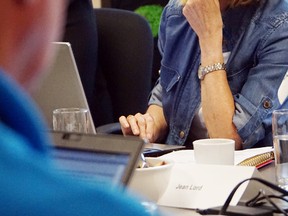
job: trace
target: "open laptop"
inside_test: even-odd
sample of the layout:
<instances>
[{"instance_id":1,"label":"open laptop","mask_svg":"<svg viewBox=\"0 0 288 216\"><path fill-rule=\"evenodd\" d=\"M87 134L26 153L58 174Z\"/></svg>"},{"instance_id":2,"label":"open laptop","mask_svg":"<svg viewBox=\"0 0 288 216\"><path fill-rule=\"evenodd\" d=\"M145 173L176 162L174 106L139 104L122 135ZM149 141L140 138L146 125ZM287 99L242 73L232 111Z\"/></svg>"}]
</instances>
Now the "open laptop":
<instances>
[{"instance_id":1,"label":"open laptop","mask_svg":"<svg viewBox=\"0 0 288 216\"><path fill-rule=\"evenodd\" d=\"M49 126L52 128L52 114L54 109L61 108L67 108L71 107L80 108L87 108L89 111L89 108L82 84L77 67L70 43L62 42L55 42L51 44L57 51L54 62L50 67L49 71L44 78L36 91L31 95L39 106L43 113ZM88 117L89 125L89 133L96 133L96 132L91 114L89 113Z\"/></svg>"},{"instance_id":2,"label":"open laptop","mask_svg":"<svg viewBox=\"0 0 288 216\"><path fill-rule=\"evenodd\" d=\"M142 151L144 143L143 140L136 137L125 137L117 135L82 134L55 132L51 131L51 135L55 145L52 151L52 155L60 171L74 178L88 182L97 182L97 184L107 182L112 185L122 185L127 186L138 163L139 156Z\"/></svg>"}]
</instances>

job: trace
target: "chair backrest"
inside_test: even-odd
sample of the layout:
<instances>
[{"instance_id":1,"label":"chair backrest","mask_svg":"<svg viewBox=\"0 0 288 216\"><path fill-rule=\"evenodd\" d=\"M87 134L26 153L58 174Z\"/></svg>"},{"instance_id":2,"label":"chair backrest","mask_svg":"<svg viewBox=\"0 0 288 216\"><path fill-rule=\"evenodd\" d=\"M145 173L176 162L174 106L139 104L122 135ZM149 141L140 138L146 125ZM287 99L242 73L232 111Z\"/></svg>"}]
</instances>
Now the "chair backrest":
<instances>
[{"instance_id":1,"label":"chair backrest","mask_svg":"<svg viewBox=\"0 0 288 216\"><path fill-rule=\"evenodd\" d=\"M118 121L118 118L122 115L135 114L138 112L144 112L147 108L148 97L152 87L151 82L153 58L153 36L149 25L145 18L133 12L125 10L108 8L95 8L94 11L97 25L99 48L98 53L99 59L98 61L99 65L97 81L97 91L99 103L98 110L99 115L95 123L97 126ZM105 88L107 88L107 92L105 94ZM108 100L110 96L110 102Z\"/></svg>"}]
</instances>

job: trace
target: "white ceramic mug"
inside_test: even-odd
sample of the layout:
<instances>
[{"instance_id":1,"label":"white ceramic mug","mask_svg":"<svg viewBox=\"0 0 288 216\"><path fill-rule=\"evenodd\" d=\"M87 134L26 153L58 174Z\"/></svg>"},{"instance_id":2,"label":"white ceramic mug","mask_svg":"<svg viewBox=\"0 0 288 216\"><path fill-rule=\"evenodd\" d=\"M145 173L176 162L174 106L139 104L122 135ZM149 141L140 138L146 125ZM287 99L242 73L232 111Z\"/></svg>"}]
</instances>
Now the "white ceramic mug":
<instances>
[{"instance_id":1,"label":"white ceramic mug","mask_svg":"<svg viewBox=\"0 0 288 216\"><path fill-rule=\"evenodd\" d=\"M230 165L234 165L234 159L235 141L231 139L214 138L212 139L203 139L197 140L193 142L195 161L198 165L199 164Z\"/></svg>"}]
</instances>

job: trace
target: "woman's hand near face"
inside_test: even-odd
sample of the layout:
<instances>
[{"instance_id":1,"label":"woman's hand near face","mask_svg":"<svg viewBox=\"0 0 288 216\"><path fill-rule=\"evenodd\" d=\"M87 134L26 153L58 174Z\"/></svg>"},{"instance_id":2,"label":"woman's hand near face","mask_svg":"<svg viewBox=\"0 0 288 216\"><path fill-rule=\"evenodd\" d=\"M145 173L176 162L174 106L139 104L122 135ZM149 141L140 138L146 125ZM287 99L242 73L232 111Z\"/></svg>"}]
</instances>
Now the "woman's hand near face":
<instances>
[{"instance_id":1,"label":"woman's hand near face","mask_svg":"<svg viewBox=\"0 0 288 216\"><path fill-rule=\"evenodd\" d=\"M233 122L233 116L235 112L235 106L233 96L228 83L225 70L219 70L205 75L204 80L201 80L201 101L204 119L210 138L230 138L236 140L236 149L241 149L241 139ZM201 51L201 65L206 66L218 63L223 63L224 61L222 48L223 34L222 35L223 27L223 23L221 15L221 11L225 10L229 4L229 0L220 0L220 5L218 0L187 0L187 1L183 8L183 13L191 27L195 32L199 39L199 43Z\"/></svg>"},{"instance_id":2,"label":"woman's hand near face","mask_svg":"<svg viewBox=\"0 0 288 216\"><path fill-rule=\"evenodd\" d=\"M222 20L220 7L219 0L188 0L183 8L183 13L189 23L191 27L195 32L199 38L201 49L205 49L205 46L211 50L211 46L213 46L212 49L216 45L218 46L214 48L222 48L222 32L223 24Z\"/></svg>"},{"instance_id":3,"label":"woman's hand near face","mask_svg":"<svg viewBox=\"0 0 288 216\"><path fill-rule=\"evenodd\" d=\"M122 133L125 135L133 135L138 136L144 139L146 139L150 142L154 142L158 140L166 135L165 131L167 131L167 126L163 113L163 108L155 105L151 105L145 114L137 113L136 115L122 116L118 119L121 125Z\"/></svg>"}]
</instances>

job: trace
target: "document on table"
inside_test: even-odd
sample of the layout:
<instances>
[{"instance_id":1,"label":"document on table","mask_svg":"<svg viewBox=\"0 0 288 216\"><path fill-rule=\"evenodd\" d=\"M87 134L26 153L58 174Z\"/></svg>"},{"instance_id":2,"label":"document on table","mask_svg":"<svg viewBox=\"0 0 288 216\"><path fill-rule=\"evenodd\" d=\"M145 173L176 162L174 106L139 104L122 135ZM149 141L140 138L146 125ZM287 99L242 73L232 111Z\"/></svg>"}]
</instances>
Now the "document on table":
<instances>
[{"instance_id":1,"label":"document on table","mask_svg":"<svg viewBox=\"0 0 288 216\"><path fill-rule=\"evenodd\" d=\"M216 206L223 205L228 196L235 186L244 179L248 179L254 177L262 177L256 167L240 166L214 165L203 165L195 164L194 154L193 150L178 150L159 157L164 160L172 161L175 163L171 173L169 184L165 192L158 201L159 205L174 207L197 209L196 208L203 209ZM273 151L273 147L263 147L265 148L250 149L238 151L235 151L235 165L244 160L253 156L264 153ZM240 187L235 194L230 204L235 205L237 204L246 191L258 193L259 189L257 185L253 185L253 181L250 183L247 182Z\"/></svg>"},{"instance_id":2,"label":"document on table","mask_svg":"<svg viewBox=\"0 0 288 216\"><path fill-rule=\"evenodd\" d=\"M177 150L179 151L174 151L170 153L161 156L158 158L161 158L165 160L170 160L177 163L195 163L194 152L194 150ZM235 151L234 164L236 165L246 159L256 155L264 153L273 151L273 148L271 147L263 147L261 148L254 148L242 150L237 150Z\"/></svg>"}]
</instances>

